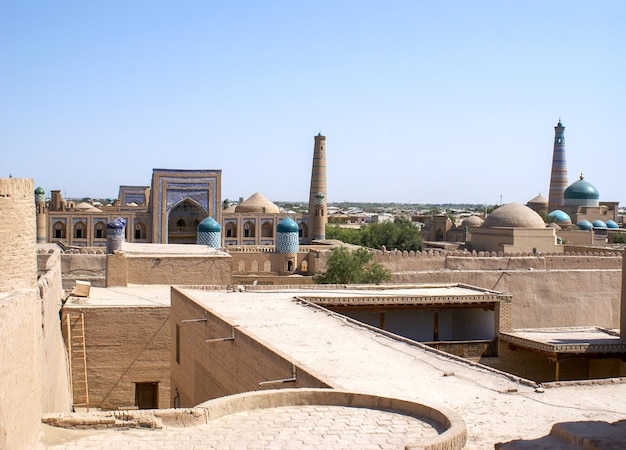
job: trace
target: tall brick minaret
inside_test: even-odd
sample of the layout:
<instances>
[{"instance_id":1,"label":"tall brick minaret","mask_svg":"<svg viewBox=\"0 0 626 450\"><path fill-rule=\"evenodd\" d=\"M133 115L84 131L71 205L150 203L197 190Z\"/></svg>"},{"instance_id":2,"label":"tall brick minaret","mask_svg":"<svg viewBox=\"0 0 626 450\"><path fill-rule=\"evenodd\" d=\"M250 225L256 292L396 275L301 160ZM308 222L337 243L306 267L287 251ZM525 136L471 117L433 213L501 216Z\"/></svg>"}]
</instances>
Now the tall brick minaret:
<instances>
[{"instance_id":1,"label":"tall brick minaret","mask_svg":"<svg viewBox=\"0 0 626 450\"><path fill-rule=\"evenodd\" d=\"M564 136L565 129L560 120L555 128L555 134L553 156L549 191L548 208L548 213L563 207L563 194L568 185L566 162Z\"/></svg>"},{"instance_id":2,"label":"tall brick minaret","mask_svg":"<svg viewBox=\"0 0 626 450\"><path fill-rule=\"evenodd\" d=\"M309 207L308 211L312 228L311 236L312 240L325 240L325 230L327 222L327 205L326 160L325 143L326 137L319 134L313 138L315 139L310 189Z\"/></svg>"}]
</instances>

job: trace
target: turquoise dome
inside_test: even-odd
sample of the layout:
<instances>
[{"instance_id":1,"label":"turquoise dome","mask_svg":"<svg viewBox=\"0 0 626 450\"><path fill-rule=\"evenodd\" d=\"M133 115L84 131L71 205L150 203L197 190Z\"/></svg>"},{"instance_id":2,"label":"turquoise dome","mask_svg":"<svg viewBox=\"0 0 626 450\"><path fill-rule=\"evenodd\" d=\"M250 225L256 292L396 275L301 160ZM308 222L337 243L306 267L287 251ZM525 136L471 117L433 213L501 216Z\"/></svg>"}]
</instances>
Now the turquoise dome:
<instances>
[{"instance_id":1,"label":"turquoise dome","mask_svg":"<svg viewBox=\"0 0 626 450\"><path fill-rule=\"evenodd\" d=\"M202 220L198 226L198 232L221 232L221 226L216 220L209 216Z\"/></svg>"},{"instance_id":2,"label":"turquoise dome","mask_svg":"<svg viewBox=\"0 0 626 450\"><path fill-rule=\"evenodd\" d=\"M557 223L564 224L569 224L571 223L571 219L569 215L563 211L561 210L555 210L548 214L548 216L556 220Z\"/></svg>"},{"instance_id":3,"label":"turquoise dome","mask_svg":"<svg viewBox=\"0 0 626 450\"><path fill-rule=\"evenodd\" d=\"M607 226L603 221L599 220L596 220L592 222L593 227L596 228L607 228Z\"/></svg>"},{"instance_id":4,"label":"turquoise dome","mask_svg":"<svg viewBox=\"0 0 626 450\"><path fill-rule=\"evenodd\" d=\"M619 228L619 226L615 221L611 220L607 220L606 223L607 228L615 229Z\"/></svg>"},{"instance_id":5,"label":"turquoise dome","mask_svg":"<svg viewBox=\"0 0 626 450\"><path fill-rule=\"evenodd\" d=\"M294 220L289 217L286 217L278 223L276 229L278 233L298 233L299 229L298 225Z\"/></svg>"},{"instance_id":6,"label":"turquoise dome","mask_svg":"<svg viewBox=\"0 0 626 450\"><path fill-rule=\"evenodd\" d=\"M581 174L580 179L569 186L564 192L564 200L599 200L599 192L591 183L587 182Z\"/></svg>"},{"instance_id":7,"label":"turquoise dome","mask_svg":"<svg viewBox=\"0 0 626 450\"><path fill-rule=\"evenodd\" d=\"M35 194L44 195L45 195L45 190L41 187L37 187L35 190Z\"/></svg>"},{"instance_id":8,"label":"turquoise dome","mask_svg":"<svg viewBox=\"0 0 626 450\"><path fill-rule=\"evenodd\" d=\"M592 223L589 221L585 219L584 219L580 221L575 225L580 229L583 230L591 230L593 227Z\"/></svg>"}]
</instances>

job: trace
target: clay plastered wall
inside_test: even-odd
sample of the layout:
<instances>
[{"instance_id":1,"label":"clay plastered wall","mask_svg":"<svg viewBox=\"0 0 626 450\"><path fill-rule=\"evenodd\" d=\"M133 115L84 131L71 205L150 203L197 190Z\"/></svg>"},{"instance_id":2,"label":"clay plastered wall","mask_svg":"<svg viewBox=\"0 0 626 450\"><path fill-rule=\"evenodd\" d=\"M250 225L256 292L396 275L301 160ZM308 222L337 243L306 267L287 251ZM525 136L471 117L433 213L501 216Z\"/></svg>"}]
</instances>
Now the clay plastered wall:
<instances>
[{"instance_id":1,"label":"clay plastered wall","mask_svg":"<svg viewBox=\"0 0 626 450\"><path fill-rule=\"evenodd\" d=\"M63 253L61 257L64 288L69 291L73 289L76 280L89 281L92 286L104 287L106 274L106 264L107 256L104 254L87 254Z\"/></svg>"},{"instance_id":2,"label":"clay plastered wall","mask_svg":"<svg viewBox=\"0 0 626 450\"><path fill-rule=\"evenodd\" d=\"M36 237L34 191L33 179L0 178L0 292L24 288L34 288L36 281Z\"/></svg>"},{"instance_id":3,"label":"clay plastered wall","mask_svg":"<svg viewBox=\"0 0 626 450\"><path fill-rule=\"evenodd\" d=\"M67 315L71 313L71 322L75 323L81 312L85 314L85 342L86 348L90 404L94 407L105 409L115 409L135 405L135 382L159 382L158 408L170 407L169 374L169 330L167 323L170 309L166 307L92 307L65 306L62 311L63 321L65 325ZM75 325L71 331L75 336L80 330ZM66 338L66 326L63 331Z\"/></svg>"},{"instance_id":4,"label":"clay plastered wall","mask_svg":"<svg viewBox=\"0 0 626 450\"><path fill-rule=\"evenodd\" d=\"M221 285L232 284L232 262L230 257L217 256L213 257L199 256L170 256L166 255L150 256L128 256L122 253L107 256L107 286L123 286L129 284L161 284L184 285L195 285L216 284Z\"/></svg>"},{"instance_id":5,"label":"clay plastered wall","mask_svg":"<svg viewBox=\"0 0 626 450\"><path fill-rule=\"evenodd\" d=\"M291 362L241 329L235 327L235 339L221 342L205 342L206 339L229 337L233 331L231 325L209 312L173 287L172 291L170 331L175 341L176 327L179 326L179 361L176 359L176 345L173 341L171 357L171 382L172 404L177 391L179 396L179 407L191 407L208 400L228 395L263 389L329 387L317 377L297 367L297 382L258 386L263 381L290 378L292 373ZM182 323L181 320L207 317L207 321Z\"/></svg>"},{"instance_id":6,"label":"clay plastered wall","mask_svg":"<svg viewBox=\"0 0 626 450\"><path fill-rule=\"evenodd\" d=\"M600 270L510 270L476 271L463 270L457 271L409 272L394 275L392 281L406 283L462 283L513 294L511 309L511 328L575 326L597 326L615 328L619 327L619 316L621 269Z\"/></svg>"},{"instance_id":7,"label":"clay plastered wall","mask_svg":"<svg viewBox=\"0 0 626 450\"><path fill-rule=\"evenodd\" d=\"M30 448L34 442L40 425L42 410L42 378L40 329L41 331L41 313L38 296L35 289L14 292L6 296L0 292L0 345L2 349L2 360L0 366L0 448L7 449Z\"/></svg>"},{"instance_id":8,"label":"clay plastered wall","mask_svg":"<svg viewBox=\"0 0 626 450\"><path fill-rule=\"evenodd\" d=\"M43 392L42 397L42 408L44 413L69 411L72 403L72 398L69 383L69 370L67 362L67 353L61 332L60 313L64 293L62 283L60 256L59 250L53 251L55 252L37 256L45 260L45 273L38 279L38 287L41 298L42 326L41 330L43 343L41 353L43 374L42 379Z\"/></svg>"},{"instance_id":9,"label":"clay plastered wall","mask_svg":"<svg viewBox=\"0 0 626 450\"><path fill-rule=\"evenodd\" d=\"M273 251L269 252L259 251L238 251L229 253L232 257L232 261L233 273L273 273L277 274L283 272L284 266L285 255L277 253ZM296 254L297 262L297 271L301 270L303 261L308 259L308 252Z\"/></svg>"},{"instance_id":10,"label":"clay plastered wall","mask_svg":"<svg viewBox=\"0 0 626 450\"><path fill-rule=\"evenodd\" d=\"M296 275L285 278L284 276L274 275L262 275L258 276L250 275L233 275L233 279L232 283L236 285L250 285L256 282L259 285L270 285L274 286L279 285L283 285L287 282L292 286L296 285L299 286L310 285L314 284L312 276L302 276Z\"/></svg>"}]
</instances>

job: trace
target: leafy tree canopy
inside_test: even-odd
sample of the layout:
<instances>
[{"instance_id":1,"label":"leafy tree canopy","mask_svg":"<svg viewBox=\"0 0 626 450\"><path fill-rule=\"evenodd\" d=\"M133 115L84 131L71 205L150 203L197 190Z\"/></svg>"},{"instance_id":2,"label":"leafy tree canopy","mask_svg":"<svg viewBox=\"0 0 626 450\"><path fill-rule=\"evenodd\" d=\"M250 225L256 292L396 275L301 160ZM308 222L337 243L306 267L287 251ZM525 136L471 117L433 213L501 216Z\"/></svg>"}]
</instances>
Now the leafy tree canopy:
<instances>
[{"instance_id":1,"label":"leafy tree canopy","mask_svg":"<svg viewBox=\"0 0 626 450\"><path fill-rule=\"evenodd\" d=\"M357 245L361 245L361 230L352 228L344 228L337 226L331 225L326 226L326 239L330 239L339 240L346 243Z\"/></svg>"},{"instance_id":2,"label":"leafy tree canopy","mask_svg":"<svg viewBox=\"0 0 626 450\"><path fill-rule=\"evenodd\" d=\"M383 245L387 250L397 249L403 251L414 251L421 250L422 246L422 242L420 229L412 222L408 219L403 217L397 217L392 221L378 222L363 226L360 230L345 228L329 225L326 229L326 239L336 239L348 243L376 249L382 249Z\"/></svg>"},{"instance_id":3,"label":"leafy tree canopy","mask_svg":"<svg viewBox=\"0 0 626 450\"><path fill-rule=\"evenodd\" d=\"M366 248L360 248L352 252L346 247L341 246L334 249L328 259L326 271L314 275L314 281L319 284L376 284L387 281L391 278L391 272L378 263L372 261L373 256Z\"/></svg>"},{"instance_id":4,"label":"leafy tree canopy","mask_svg":"<svg viewBox=\"0 0 626 450\"><path fill-rule=\"evenodd\" d=\"M619 244L623 244L626 243L626 233L618 232L613 237L613 243Z\"/></svg>"},{"instance_id":5,"label":"leafy tree canopy","mask_svg":"<svg viewBox=\"0 0 626 450\"><path fill-rule=\"evenodd\" d=\"M382 249L383 246L389 250L393 249L397 249L401 251L414 251L421 250L422 244L420 229L408 219L403 217L396 217L393 222L389 221L371 224L363 228L361 232L361 245L372 248L378 249Z\"/></svg>"}]
</instances>

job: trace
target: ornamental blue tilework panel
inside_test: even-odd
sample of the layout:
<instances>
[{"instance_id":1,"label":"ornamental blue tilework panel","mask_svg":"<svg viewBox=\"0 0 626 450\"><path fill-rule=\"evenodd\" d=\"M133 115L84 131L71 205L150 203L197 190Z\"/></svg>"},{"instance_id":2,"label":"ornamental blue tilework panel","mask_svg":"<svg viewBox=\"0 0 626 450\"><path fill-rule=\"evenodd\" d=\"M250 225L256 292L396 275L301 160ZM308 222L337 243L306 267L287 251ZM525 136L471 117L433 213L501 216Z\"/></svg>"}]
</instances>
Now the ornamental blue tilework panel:
<instances>
[{"instance_id":1,"label":"ornamental blue tilework panel","mask_svg":"<svg viewBox=\"0 0 626 450\"><path fill-rule=\"evenodd\" d=\"M156 202L155 214L157 214L157 236L158 242L161 242L164 235L168 237L168 225L167 220L164 220L159 212L164 210L168 212L175 206L186 198L191 198L196 202L205 210L207 214L213 217L218 217L217 204L218 206L217 191L217 178L212 176L193 178L183 178L174 176L163 176L159 178L158 191L155 196ZM165 205L163 205L163 199L162 195L165 188Z\"/></svg>"},{"instance_id":2,"label":"ornamental blue tilework panel","mask_svg":"<svg viewBox=\"0 0 626 450\"><path fill-rule=\"evenodd\" d=\"M298 233L291 232L287 233L281 232L277 233L276 246L276 251L279 253L297 253L299 249L299 240Z\"/></svg>"},{"instance_id":3,"label":"ornamental blue tilework panel","mask_svg":"<svg viewBox=\"0 0 626 450\"><path fill-rule=\"evenodd\" d=\"M197 243L199 245L206 245L213 248L219 249L221 246L221 232L198 232Z\"/></svg>"}]
</instances>

